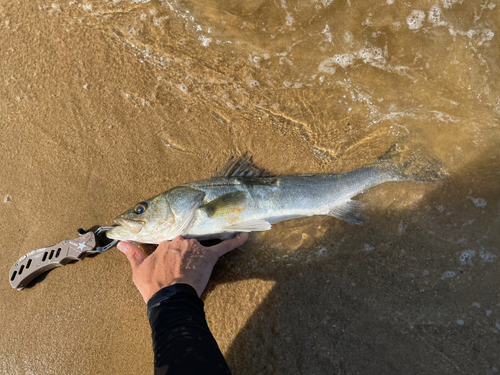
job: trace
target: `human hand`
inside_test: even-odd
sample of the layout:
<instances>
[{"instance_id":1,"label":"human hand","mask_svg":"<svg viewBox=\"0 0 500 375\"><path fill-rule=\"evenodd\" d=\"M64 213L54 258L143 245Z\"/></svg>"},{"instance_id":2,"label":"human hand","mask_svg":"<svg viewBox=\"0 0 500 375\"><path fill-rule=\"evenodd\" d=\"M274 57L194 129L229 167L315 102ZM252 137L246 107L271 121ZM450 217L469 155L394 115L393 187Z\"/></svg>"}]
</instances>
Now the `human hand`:
<instances>
[{"instance_id":1,"label":"human hand","mask_svg":"<svg viewBox=\"0 0 500 375\"><path fill-rule=\"evenodd\" d=\"M155 252L147 258L139 247L133 244L123 241L118 244L118 249L126 255L132 267L133 281L146 303L159 290L167 286L179 283L184 283L192 286L200 297L207 284L215 264L220 257L228 252L245 243L248 238L248 233L240 233L234 238L210 247L204 247L195 239L184 239L181 235L170 241L165 241L159 244Z\"/></svg>"}]
</instances>

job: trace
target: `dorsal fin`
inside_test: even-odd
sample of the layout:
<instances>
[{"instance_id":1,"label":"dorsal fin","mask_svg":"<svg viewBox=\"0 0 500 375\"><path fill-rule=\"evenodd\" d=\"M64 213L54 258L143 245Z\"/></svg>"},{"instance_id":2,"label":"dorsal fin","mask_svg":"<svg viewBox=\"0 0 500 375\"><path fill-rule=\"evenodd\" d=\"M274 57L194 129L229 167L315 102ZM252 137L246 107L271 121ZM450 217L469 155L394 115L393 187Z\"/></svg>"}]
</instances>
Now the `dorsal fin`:
<instances>
[{"instance_id":1,"label":"dorsal fin","mask_svg":"<svg viewBox=\"0 0 500 375\"><path fill-rule=\"evenodd\" d=\"M245 152L243 155L235 159L233 155L231 157L221 170L220 173L217 169L212 177L267 177L272 176L264 170L258 168L253 165L252 160L252 156L247 156L248 152Z\"/></svg>"}]
</instances>

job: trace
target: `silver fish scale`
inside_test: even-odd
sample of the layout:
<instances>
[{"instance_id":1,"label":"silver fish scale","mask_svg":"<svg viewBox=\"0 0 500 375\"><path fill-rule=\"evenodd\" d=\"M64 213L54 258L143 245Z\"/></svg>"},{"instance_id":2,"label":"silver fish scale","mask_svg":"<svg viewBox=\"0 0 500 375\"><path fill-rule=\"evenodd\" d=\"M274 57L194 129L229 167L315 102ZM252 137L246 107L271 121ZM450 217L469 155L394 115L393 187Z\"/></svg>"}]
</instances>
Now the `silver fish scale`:
<instances>
[{"instance_id":1,"label":"silver fish scale","mask_svg":"<svg viewBox=\"0 0 500 375\"><path fill-rule=\"evenodd\" d=\"M370 188L388 181L397 180L392 174L382 168L370 167L342 174L325 174L293 175L255 179L237 178L218 178L190 183L183 185L205 192L205 201L209 202L236 191L241 191L247 194L246 200L241 203L242 210L235 208L234 213L218 218L210 217L200 209L186 237L208 238L215 233L232 233L231 227L237 224L257 220L263 220L272 224L282 221L306 216L319 215L326 215L335 216L336 208L346 205L353 197ZM213 237L228 237L226 236L212 236Z\"/></svg>"}]
</instances>

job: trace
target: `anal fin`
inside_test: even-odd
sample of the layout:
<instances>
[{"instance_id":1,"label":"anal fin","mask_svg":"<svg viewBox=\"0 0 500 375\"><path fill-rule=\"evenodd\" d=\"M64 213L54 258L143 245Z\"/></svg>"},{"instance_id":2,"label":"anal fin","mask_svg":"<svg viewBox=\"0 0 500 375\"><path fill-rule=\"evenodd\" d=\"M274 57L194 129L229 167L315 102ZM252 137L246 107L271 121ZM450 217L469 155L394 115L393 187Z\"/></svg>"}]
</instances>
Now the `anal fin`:
<instances>
[{"instance_id":1,"label":"anal fin","mask_svg":"<svg viewBox=\"0 0 500 375\"><path fill-rule=\"evenodd\" d=\"M268 221L257 219L255 220L251 220L240 223L224 228L225 231L243 232L262 231L266 231L271 229L271 225Z\"/></svg>"},{"instance_id":2,"label":"anal fin","mask_svg":"<svg viewBox=\"0 0 500 375\"><path fill-rule=\"evenodd\" d=\"M360 212L363 211L364 207L363 203L354 200L350 200L337 206L328 213L329 216L332 216L350 223L357 224L359 225L367 221L368 221L368 217Z\"/></svg>"}]
</instances>

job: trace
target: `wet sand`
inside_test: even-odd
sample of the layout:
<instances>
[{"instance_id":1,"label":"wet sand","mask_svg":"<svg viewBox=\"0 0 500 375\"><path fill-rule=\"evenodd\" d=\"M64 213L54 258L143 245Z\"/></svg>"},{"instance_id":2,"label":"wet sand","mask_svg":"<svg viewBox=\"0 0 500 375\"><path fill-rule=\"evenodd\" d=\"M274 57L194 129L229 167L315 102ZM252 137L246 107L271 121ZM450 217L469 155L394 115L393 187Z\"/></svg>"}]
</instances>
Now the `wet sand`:
<instances>
[{"instance_id":1,"label":"wet sand","mask_svg":"<svg viewBox=\"0 0 500 375\"><path fill-rule=\"evenodd\" d=\"M247 244L220 260L204 298L208 322L234 374L493 374L500 371L500 281L499 120L500 116L499 7L496 2L464 1L416 2L382 1L252 1L241 3L205 0L192 2L64 2L2 3L0 9L0 252L3 260L0 270L0 374L151 374L153 358L145 305L132 283L128 260L116 250L51 271L41 282L20 292L9 287L8 272L18 258L32 250L77 237L76 228L112 224L114 217L138 202L184 182L207 178L230 157L250 150L257 165L275 174L345 172L371 163L395 142L427 148L441 159L451 177L439 185L413 182L384 184L357 198L365 203L370 221L360 227L328 217L315 217L276 224L270 232L253 234Z\"/></svg>"}]
</instances>

